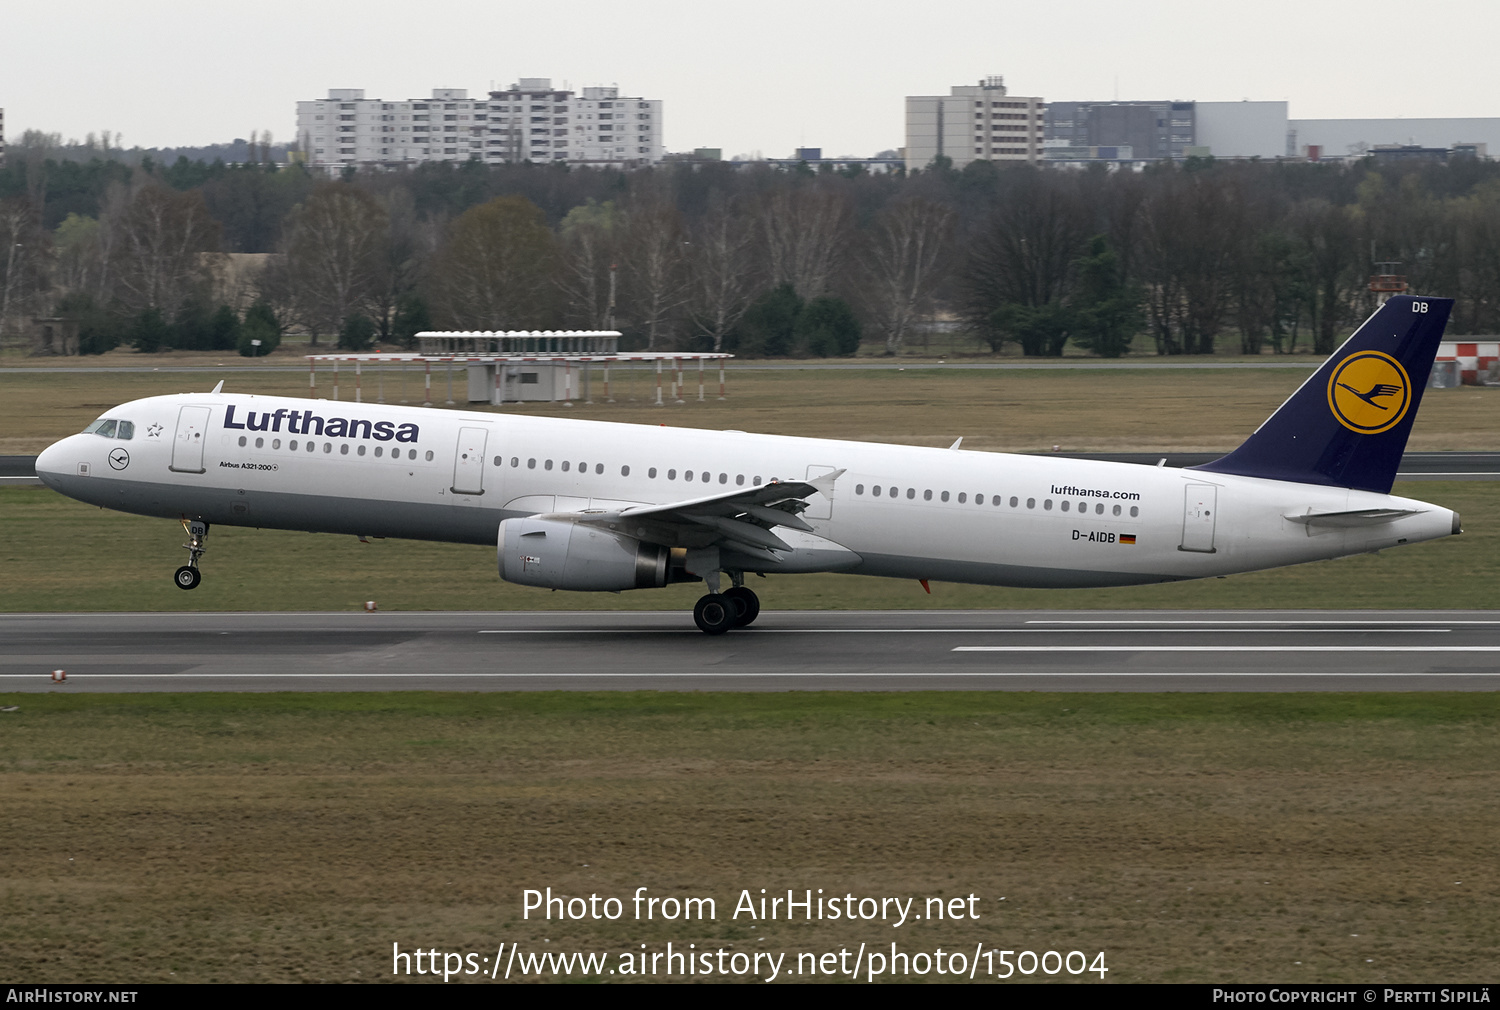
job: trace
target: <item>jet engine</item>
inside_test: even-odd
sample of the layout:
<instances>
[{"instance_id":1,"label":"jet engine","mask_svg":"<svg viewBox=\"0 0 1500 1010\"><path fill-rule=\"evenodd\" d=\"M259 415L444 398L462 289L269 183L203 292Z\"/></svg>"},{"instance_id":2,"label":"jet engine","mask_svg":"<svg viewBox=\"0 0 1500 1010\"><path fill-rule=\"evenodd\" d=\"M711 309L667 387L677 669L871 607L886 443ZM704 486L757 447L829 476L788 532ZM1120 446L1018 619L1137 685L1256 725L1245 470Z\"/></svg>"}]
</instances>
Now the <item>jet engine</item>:
<instances>
[{"instance_id":1,"label":"jet engine","mask_svg":"<svg viewBox=\"0 0 1500 1010\"><path fill-rule=\"evenodd\" d=\"M499 526L497 541L499 575L506 581L545 588L582 591L615 591L666 586L669 582L697 581L674 565L670 548L646 543L625 535L572 521L539 517L504 520Z\"/></svg>"}]
</instances>

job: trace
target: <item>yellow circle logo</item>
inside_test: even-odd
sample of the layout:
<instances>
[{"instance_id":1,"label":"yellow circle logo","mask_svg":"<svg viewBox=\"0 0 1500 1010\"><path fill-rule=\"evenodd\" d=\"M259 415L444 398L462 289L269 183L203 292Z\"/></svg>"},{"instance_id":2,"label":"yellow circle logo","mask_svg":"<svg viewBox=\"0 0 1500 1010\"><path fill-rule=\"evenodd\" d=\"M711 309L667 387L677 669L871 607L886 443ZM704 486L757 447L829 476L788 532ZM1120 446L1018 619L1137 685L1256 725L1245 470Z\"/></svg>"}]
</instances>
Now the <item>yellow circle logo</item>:
<instances>
[{"instance_id":1,"label":"yellow circle logo","mask_svg":"<svg viewBox=\"0 0 1500 1010\"><path fill-rule=\"evenodd\" d=\"M1411 397L1411 384L1408 375L1398 361L1389 355L1375 351L1362 351L1347 357L1335 369L1328 385L1328 401L1334 416L1347 428L1360 434L1375 434L1388 430L1399 422L1407 411Z\"/></svg>"}]
</instances>

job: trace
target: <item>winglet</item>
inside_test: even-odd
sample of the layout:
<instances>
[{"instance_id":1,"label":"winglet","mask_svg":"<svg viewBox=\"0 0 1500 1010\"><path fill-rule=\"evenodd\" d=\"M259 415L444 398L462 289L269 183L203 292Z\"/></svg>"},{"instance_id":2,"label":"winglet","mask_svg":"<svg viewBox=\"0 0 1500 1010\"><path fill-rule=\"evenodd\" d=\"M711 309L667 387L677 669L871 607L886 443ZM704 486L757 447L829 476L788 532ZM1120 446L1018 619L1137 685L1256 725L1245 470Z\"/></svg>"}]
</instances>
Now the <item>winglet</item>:
<instances>
[{"instance_id":1,"label":"winglet","mask_svg":"<svg viewBox=\"0 0 1500 1010\"><path fill-rule=\"evenodd\" d=\"M222 392L224 383L224 380L221 379L210 393L214 394L218 394Z\"/></svg>"},{"instance_id":2,"label":"winglet","mask_svg":"<svg viewBox=\"0 0 1500 1010\"><path fill-rule=\"evenodd\" d=\"M827 496L832 497L831 493L833 489L835 481L845 473L846 469L841 468L806 480L805 483Z\"/></svg>"},{"instance_id":3,"label":"winglet","mask_svg":"<svg viewBox=\"0 0 1500 1010\"><path fill-rule=\"evenodd\" d=\"M955 450L959 449L963 439L960 435L950 447L950 450Z\"/></svg>"}]
</instances>

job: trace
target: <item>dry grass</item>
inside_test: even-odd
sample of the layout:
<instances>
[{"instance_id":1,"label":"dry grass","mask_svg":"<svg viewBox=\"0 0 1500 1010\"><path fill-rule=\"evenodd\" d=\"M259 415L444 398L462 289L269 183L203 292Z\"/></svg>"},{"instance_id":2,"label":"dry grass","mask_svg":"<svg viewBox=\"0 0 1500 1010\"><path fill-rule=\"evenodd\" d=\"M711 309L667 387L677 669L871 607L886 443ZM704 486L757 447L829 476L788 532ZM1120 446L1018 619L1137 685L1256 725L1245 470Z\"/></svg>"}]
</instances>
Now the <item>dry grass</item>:
<instances>
[{"instance_id":1,"label":"dry grass","mask_svg":"<svg viewBox=\"0 0 1500 1010\"><path fill-rule=\"evenodd\" d=\"M1112 981L1488 981L1500 967L1497 729L1495 696L675 695L339 695L18 697L1 736L0 974L29 981L272 981L388 979L391 944L488 953L502 940L535 950L623 950L688 942L795 953L898 940L905 948L1104 950ZM749 924L728 917L740 888L883 896L981 896L979 922ZM626 897L643 884L654 894L717 898L719 920L704 924L522 922L520 889Z\"/></svg>"},{"instance_id":2,"label":"dry grass","mask_svg":"<svg viewBox=\"0 0 1500 1010\"><path fill-rule=\"evenodd\" d=\"M1300 369L1161 369L1144 365L1139 368L1023 371L925 368L897 370L730 369L728 401L717 403L714 375L708 375L708 401L697 402L696 372L688 373L687 404L653 407L654 375L612 372L617 404L505 406L492 410L652 424L662 423L774 433L926 445L946 445L962 434L966 448L1003 451L1047 451L1057 444L1067 451L1221 451L1237 446L1308 374ZM34 453L121 402L146 396L208 389L223 376L230 391L306 396L308 389L305 371L252 372L228 365L221 374L60 372L0 375L0 453ZM1415 450L1500 449L1500 431L1493 422L1500 389L1469 387L1433 392L1425 400L1410 443ZM421 375L414 370L404 382L395 373L383 380L386 401L421 401ZM381 381L365 374L365 399L376 399ZM342 373L341 396L352 397L352 376ZM319 376L319 395L332 395L327 372ZM446 400L446 382L434 375L435 394ZM454 387L463 395L463 375L457 374Z\"/></svg>"}]
</instances>

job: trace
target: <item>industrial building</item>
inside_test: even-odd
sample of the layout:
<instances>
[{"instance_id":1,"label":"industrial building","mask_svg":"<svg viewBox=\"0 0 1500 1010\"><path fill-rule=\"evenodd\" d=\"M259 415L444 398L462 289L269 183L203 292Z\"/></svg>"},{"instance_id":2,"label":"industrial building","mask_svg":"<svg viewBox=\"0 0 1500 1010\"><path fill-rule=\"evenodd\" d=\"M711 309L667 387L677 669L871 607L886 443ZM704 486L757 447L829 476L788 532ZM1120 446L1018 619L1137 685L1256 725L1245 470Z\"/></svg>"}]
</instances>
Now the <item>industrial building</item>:
<instances>
[{"instance_id":1,"label":"industrial building","mask_svg":"<svg viewBox=\"0 0 1500 1010\"><path fill-rule=\"evenodd\" d=\"M1041 158L1045 104L1042 98L1009 95L1002 76L987 76L976 85L953 86L949 96L907 96L905 164L908 170L924 169L939 155L951 159L953 168L962 168L973 161L986 160L1002 163L1037 163Z\"/></svg>"},{"instance_id":2,"label":"industrial building","mask_svg":"<svg viewBox=\"0 0 1500 1010\"><path fill-rule=\"evenodd\" d=\"M1043 159L1049 163L1085 163L1096 161L1136 164L1164 160L1181 160L1191 156L1230 158L1275 158L1285 156L1287 140L1287 102L1209 102L1164 100L1119 102L1054 102L1046 109Z\"/></svg>"},{"instance_id":3,"label":"industrial building","mask_svg":"<svg viewBox=\"0 0 1500 1010\"><path fill-rule=\"evenodd\" d=\"M1377 153L1377 148L1387 150L1407 148L1438 150L1486 158L1489 151L1500 151L1500 118L1393 118L1389 119L1308 119L1290 120L1288 124L1288 152L1316 161L1358 158Z\"/></svg>"},{"instance_id":4,"label":"industrial building","mask_svg":"<svg viewBox=\"0 0 1500 1010\"><path fill-rule=\"evenodd\" d=\"M330 89L327 99L297 102L297 134L299 147L309 166L331 172L358 166L406 166L427 162L559 162L606 167L628 167L660 163L664 155L662 101L620 96L617 87L586 87L581 93L553 88L550 78L523 78L506 90L491 92L486 99L469 99L467 89L434 89L430 98L393 101L366 98L363 89Z\"/></svg>"}]
</instances>

